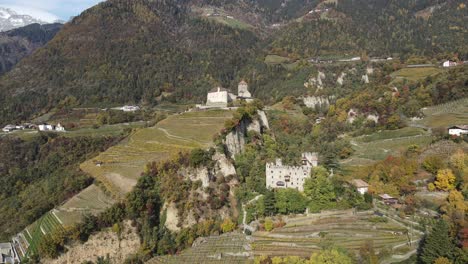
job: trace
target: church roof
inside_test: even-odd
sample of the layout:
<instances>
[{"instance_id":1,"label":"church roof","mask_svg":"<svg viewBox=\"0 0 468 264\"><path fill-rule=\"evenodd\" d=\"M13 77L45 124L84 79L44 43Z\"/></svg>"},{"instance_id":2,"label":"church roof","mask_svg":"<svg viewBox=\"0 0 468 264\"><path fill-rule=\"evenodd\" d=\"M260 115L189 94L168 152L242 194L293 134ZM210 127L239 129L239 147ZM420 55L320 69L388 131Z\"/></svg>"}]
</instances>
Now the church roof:
<instances>
[{"instance_id":1,"label":"church roof","mask_svg":"<svg viewBox=\"0 0 468 264\"><path fill-rule=\"evenodd\" d=\"M227 89L222 87L216 87L212 89L208 92L212 93L220 91L225 91L229 92L231 91Z\"/></svg>"}]
</instances>

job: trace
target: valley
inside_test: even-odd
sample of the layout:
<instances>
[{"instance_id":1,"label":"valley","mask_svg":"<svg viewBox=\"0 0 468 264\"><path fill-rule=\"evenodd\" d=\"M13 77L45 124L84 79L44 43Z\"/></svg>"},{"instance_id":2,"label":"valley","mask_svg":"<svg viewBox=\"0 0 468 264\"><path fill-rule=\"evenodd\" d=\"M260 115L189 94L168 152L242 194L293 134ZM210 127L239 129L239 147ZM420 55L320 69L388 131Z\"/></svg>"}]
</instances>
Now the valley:
<instances>
[{"instance_id":1,"label":"valley","mask_svg":"<svg viewBox=\"0 0 468 264\"><path fill-rule=\"evenodd\" d=\"M0 33L0 196L0 253L0 263L247 263L270 264L464 264L468 258L468 61L466 18L468 10L463 0L417 0L413 1L357 0L353 1L279 0L107 0L87 9L64 24L29 25ZM5 14L0 8L0 29Z\"/></svg>"}]
</instances>

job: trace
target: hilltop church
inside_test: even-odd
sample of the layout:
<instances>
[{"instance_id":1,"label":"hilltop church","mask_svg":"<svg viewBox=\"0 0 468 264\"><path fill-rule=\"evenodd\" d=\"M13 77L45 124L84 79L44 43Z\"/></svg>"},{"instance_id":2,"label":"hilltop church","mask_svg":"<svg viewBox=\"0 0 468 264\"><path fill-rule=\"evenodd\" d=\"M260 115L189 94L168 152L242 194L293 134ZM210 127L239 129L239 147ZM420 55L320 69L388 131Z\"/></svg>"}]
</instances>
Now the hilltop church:
<instances>
[{"instance_id":1,"label":"hilltop church","mask_svg":"<svg viewBox=\"0 0 468 264\"><path fill-rule=\"evenodd\" d=\"M228 105L228 103L238 100L242 100L249 101L253 100L252 96L248 89L248 85L243 79L238 85L238 94L236 95L229 90L225 88L220 87L216 87L209 91L207 95L207 100L206 105L197 107L201 108L226 108Z\"/></svg>"},{"instance_id":2,"label":"hilltop church","mask_svg":"<svg viewBox=\"0 0 468 264\"><path fill-rule=\"evenodd\" d=\"M266 163L266 187L270 189L277 188L294 188L302 192L304 183L306 178L310 177L312 169L318 166L318 154L306 152L307 153L302 153L301 166L293 166L283 165L281 159L276 159L276 163Z\"/></svg>"}]
</instances>

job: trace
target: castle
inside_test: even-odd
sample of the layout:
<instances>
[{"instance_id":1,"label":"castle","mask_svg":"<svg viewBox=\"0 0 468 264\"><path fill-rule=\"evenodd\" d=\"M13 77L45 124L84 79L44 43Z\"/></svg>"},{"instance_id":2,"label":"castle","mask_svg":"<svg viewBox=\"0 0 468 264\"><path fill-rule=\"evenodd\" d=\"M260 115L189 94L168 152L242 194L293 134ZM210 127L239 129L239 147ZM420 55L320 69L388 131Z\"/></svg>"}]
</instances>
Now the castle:
<instances>
[{"instance_id":1,"label":"castle","mask_svg":"<svg viewBox=\"0 0 468 264\"><path fill-rule=\"evenodd\" d=\"M306 178L311 176L310 175L313 167L318 167L318 154L314 153L306 152L307 153L302 153L301 166L291 166L283 165L281 159L276 159L276 163L266 163L266 187L270 189L275 188L294 188L302 192L304 183Z\"/></svg>"},{"instance_id":2,"label":"castle","mask_svg":"<svg viewBox=\"0 0 468 264\"><path fill-rule=\"evenodd\" d=\"M248 85L243 79L238 85L238 94L237 96L232 93L228 89L220 87L216 87L209 91L207 95L207 100L206 105L200 106L202 105L197 105L198 108L226 108L228 105L228 103L238 100L242 100L249 101L253 100L252 96L248 89Z\"/></svg>"}]
</instances>

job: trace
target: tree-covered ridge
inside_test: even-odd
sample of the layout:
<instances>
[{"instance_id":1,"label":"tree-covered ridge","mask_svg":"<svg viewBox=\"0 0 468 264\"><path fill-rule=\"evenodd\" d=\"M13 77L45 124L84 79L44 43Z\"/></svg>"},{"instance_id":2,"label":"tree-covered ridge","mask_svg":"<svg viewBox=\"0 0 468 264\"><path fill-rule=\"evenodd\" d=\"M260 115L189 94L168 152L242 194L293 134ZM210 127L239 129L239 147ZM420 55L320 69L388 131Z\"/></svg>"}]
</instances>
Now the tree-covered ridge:
<instances>
[{"instance_id":1,"label":"tree-covered ridge","mask_svg":"<svg viewBox=\"0 0 468 264\"><path fill-rule=\"evenodd\" d=\"M31 54L33 51L42 46L52 39L62 26L61 24L48 24L46 25L32 24L27 26L0 33L0 75L10 70L23 58Z\"/></svg>"},{"instance_id":2,"label":"tree-covered ridge","mask_svg":"<svg viewBox=\"0 0 468 264\"><path fill-rule=\"evenodd\" d=\"M297 54L301 56L323 56L338 53L359 55L365 52L373 56L387 56L413 54L426 54L430 55L448 52L458 53L462 57L467 57L468 49L466 43L467 33L465 24L468 10L460 0L445 1L443 8L435 9L428 20L416 16L417 11L437 4L441 1L433 1L421 0L417 1L359 0L352 1L341 1L326 14L325 18L305 19L301 22L290 24L272 44L272 48L279 49L291 54Z\"/></svg>"}]
</instances>

